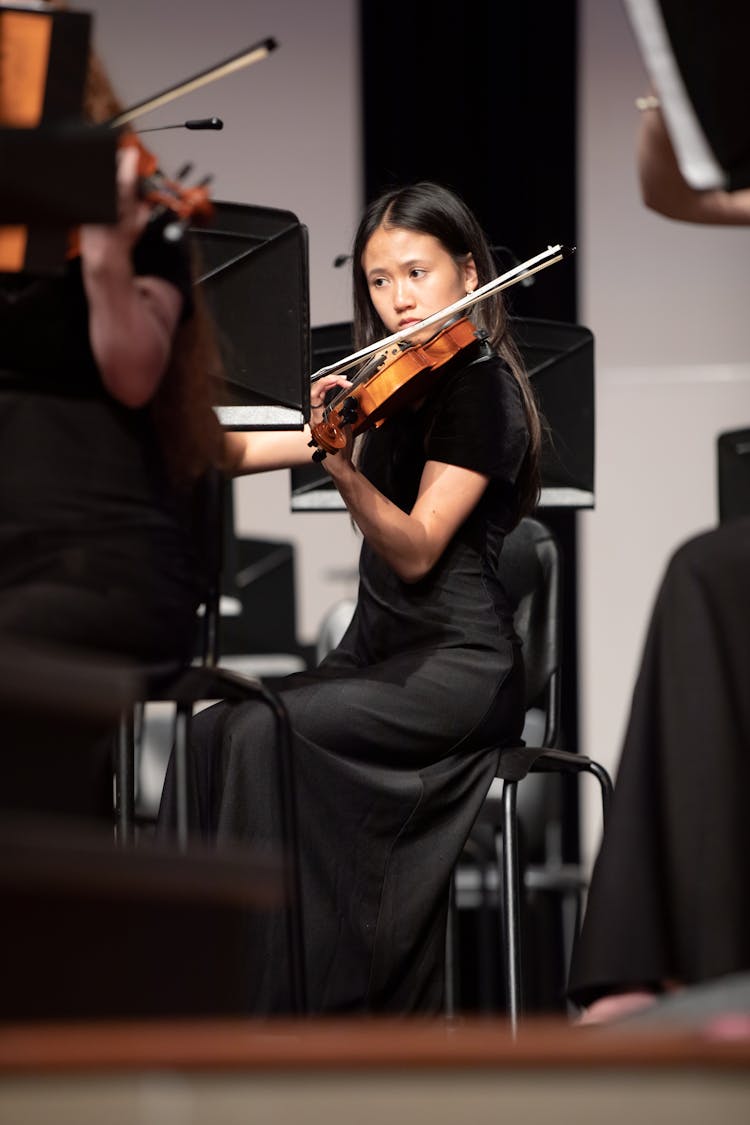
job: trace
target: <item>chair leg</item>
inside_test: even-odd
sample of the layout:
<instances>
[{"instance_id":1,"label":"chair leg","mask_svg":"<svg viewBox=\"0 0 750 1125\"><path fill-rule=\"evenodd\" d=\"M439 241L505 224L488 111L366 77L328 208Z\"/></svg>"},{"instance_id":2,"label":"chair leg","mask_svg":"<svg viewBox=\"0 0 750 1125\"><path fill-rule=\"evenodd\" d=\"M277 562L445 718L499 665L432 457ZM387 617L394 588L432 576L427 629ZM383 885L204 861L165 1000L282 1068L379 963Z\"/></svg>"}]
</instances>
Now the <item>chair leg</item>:
<instances>
[{"instance_id":1,"label":"chair leg","mask_svg":"<svg viewBox=\"0 0 750 1125\"><path fill-rule=\"evenodd\" d=\"M521 936L520 929L521 898L518 850L517 781L505 778L503 789L502 831L496 834L497 871L503 871L503 889L502 893L503 911L502 923L504 948L505 981L508 1013L513 1039L517 1034L519 1014L523 1006L522 961L520 944ZM599 783L602 802L603 823L606 824L614 793L614 787L608 771L598 762L588 759L580 759L576 764L576 768L591 773Z\"/></svg>"},{"instance_id":2,"label":"chair leg","mask_svg":"<svg viewBox=\"0 0 750 1125\"><path fill-rule=\"evenodd\" d=\"M278 696L258 681L251 694L270 707L275 720L278 751L278 781L280 793L280 831L286 859L283 870L288 957L290 969L290 990L292 1009L299 1014L307 1012L307 997L304 960L304 930L302 918L302 895L299 861L300 853L297 826L298 822L293 770L291 732L287 712ZM188 752L192 714L192 702L178 702L175 711L174 761L176 840L178 848L183 851L187 850L189 841L188 806ZM248 698L247 694L243 692L229 698Z\"/></svg>"},{"instance_id":3,"label":"chair leg","mask_svg":"<svg viewBox=\"0 0 750 1125\"><path fill-rule=\"evenodd\" d=\"M281 832L286 858L284 868L287 947L290 969L290 985L293 1010L301 1015L307 1012L307 993L304 957L304 930L302 909L302 887L300 873L300 850L297 826L298 822L293 762L291 731L287 712L280 698L262 685L261 690L263 699L272 710L276 723L279 769L278 774L281 799Z\"/></svg>"},{"instance_id":4,"label":"chair leg","mask_svg":"<svg viewBox=\"0 0 750 1125\"><path fill-rule=\"evenodd\" d=\"M178 849L182 851L188 850L188 752L192 704L178 702L176 706L175 719L174 752L176 816L176 839Z\"/></svg>"},{"instance_id":5,"label":"chair leg","mask_svg":"<svg viewBox=\"0 0 750 1125\"><path fill-rule=\"evenodd\" d=\"M522 1006L522 973L520 946L520 896L518 850L518 827L516 801L517 795L517 782L512 780L505 780L503 788L503 808L501 844L496 840L496 847L502 846L502 858L498 853L498 870L503 870L503 930L505 950L505 979L508 1014L513 1039L517 1034L519 1012Z\"/></svg>"},{"instance_id":6,"label":"chair leg","mask_svg":"<svg viewBox=\"0 0 750 1125\"><path fill-rule=\"evenodd\" d=\"M450 1020L456 1015L456 1003L457 939L457 914L455 888L455 873L449 884L446 924L445 957L444 1015Z\"/></svg>"},{"instance_id":7,"label":"chair leg","mask_svg":"<svg viewBox=\"0 0 750 1125\"><path fill-rule=\"evenodd\" d=\"M123 846L133 842L135 833L135 725L133 710L128 707L120 719L117 737L115 774L115 810L116 838L119 845Z\"/></svg>"},{"instance_id":8,"label":"chair leg","mask_svg":"<svg viewBox=\"0 0 750 1125\"><path fill-rule=\"evenodd\" d=\"M500 875L494 864L488 863L486 859L480 856L476 859L479 876L480 893L476 911L477 951L476 978L478 993L478 1009L482 1014L489 1015L496 1011L495 993L497 982L497 947L495 919L500 908Z\"/></svg>"}]
</instances>

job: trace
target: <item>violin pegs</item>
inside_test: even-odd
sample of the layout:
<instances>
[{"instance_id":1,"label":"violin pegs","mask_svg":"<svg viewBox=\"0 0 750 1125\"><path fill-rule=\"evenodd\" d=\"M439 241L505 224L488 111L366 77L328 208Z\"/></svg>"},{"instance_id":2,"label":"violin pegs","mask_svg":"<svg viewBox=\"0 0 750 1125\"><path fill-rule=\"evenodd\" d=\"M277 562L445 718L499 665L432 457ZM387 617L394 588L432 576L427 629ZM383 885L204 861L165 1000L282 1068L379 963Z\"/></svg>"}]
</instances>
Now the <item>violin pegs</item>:
<instances>
[{"instance_id":1,"label":"violin pegs","mask_svg":"<svg viewBox=\"0 0 750 1125\"><path fill-rule=\"evenodd\" d=\"M199 182L197 186L200 188L208 186L213 180L213 174L209 173L202 178Z\"/></svg>"},{"instance_id":2,"label":"violin pegs","mask_svg":"<svg viewBox=\"0 0 750 1125\"><path fill-rule=\"evenodd\" d=\"M353 424L359 418L359 411L356 400L351 395L343 401L340 413L341 424Z\"/></svg>"},{"instance_id":3,"label":"violin pegs","mask_svg":"<svg viewBox=\"0 0 750 1125\"><path fill-rule=\"evenodd\" d=\"M184 179L192 172L193 166L192 162L188 162L183 165L177 173L175 178L178 182Z\"/></svg>"}]
</instances>

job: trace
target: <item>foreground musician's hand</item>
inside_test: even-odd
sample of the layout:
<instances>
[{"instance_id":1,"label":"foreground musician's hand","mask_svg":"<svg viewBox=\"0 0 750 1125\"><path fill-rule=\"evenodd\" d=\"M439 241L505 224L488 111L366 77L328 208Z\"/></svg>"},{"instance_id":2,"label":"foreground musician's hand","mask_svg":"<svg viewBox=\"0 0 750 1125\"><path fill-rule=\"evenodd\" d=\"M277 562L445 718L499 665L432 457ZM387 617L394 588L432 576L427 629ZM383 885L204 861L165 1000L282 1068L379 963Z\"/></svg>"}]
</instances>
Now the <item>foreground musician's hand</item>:
<instances>
[{"instance_id":1,"label":"foreground musician's hand","mask_svg":"<svg viewBox=\"0 0 750 1125\"><path fill-rule=\"evenodd\" d=\"M132 252L149 219L151 209L138 198L138 152L133 148L126 147L118 152L118 223L111 225L86 225L80 229L80 251L83 280L89 305L89 332L91 344L105 387L117 401L134 408L145 405L154 395L168 364L174 335L182 307L182 296L176 287L163 278L134 275Z\"/></svg>"}]
</instances>

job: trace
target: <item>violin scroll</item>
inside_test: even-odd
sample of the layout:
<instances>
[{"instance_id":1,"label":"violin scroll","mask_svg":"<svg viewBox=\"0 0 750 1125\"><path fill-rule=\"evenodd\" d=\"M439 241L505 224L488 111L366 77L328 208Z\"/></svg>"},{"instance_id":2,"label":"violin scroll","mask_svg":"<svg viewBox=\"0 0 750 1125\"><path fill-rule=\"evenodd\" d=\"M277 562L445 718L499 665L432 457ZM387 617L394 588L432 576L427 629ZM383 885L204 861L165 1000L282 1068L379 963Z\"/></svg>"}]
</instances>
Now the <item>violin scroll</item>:
<instances>
[{"instance_id":1,"label":"violin scroll","mask_svg":"<svg viewBox=\"0 0 750 1125\"><path fill-rule=\"evenodd\" d=\"M195 186L184 186L179 182L191 170L188 164L174 179L168 178L159 168L157 158L133 132L122 132L118 142L119 147L136 149L137 157L136 171L138 197L151 207L151 221L161 218L166 220L162 232L164 237L171 241L180 240L189 225L209 222L215 211L208 190L209 176ZM69 235L67 256L70 260L80 255L79 229L73 229Z\"/></svg>"},{"instance_id":2,"label":"violin scroll","mask_svg":"<svg viewBox=\"0 0 750 1125\"><path fill-rule=\"evenodd\" d=\"M159 168L157 159L135 134L127 132L122 135L119 143L124 147L134 147L138 153L138 163L137 168L139 196L151 205L156 215L168 211L174 215L184 229L191 223L204 223L210 221L215 211L207 189L211 176L205 177L198 185L184 186L181 182L191 169L191 165L186 165L175 178L169 178Z\"/></svg>"},{"instance_id":3,"label":"violin scroll","mask_svg":"<svg viewBox=\"0 0 750 1125\"><path fill-rule=\"evenodd\" d=\"M348 425L353 427L360 414L359 407L356 399L347 392L346 396L340 406L335 410L327 412L321 422L311 428L311 440L308 445L317 447L312 456L313 461L318 462L322 461L328 453L335 453L346 446L346 436L343 431L343 427Z\"/></svg>"}]
</instances>

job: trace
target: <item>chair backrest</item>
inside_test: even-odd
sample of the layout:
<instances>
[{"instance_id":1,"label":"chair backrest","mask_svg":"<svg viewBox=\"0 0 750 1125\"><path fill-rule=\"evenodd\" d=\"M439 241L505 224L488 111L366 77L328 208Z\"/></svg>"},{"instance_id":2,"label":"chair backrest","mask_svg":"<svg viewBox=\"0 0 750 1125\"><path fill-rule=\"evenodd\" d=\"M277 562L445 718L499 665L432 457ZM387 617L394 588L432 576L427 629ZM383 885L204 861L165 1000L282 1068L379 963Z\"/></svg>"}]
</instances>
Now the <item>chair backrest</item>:
<instances>
[{"instance_id":1,"label":"chair backrest","mask_svg":"<svg viewBox=\"0 0 750 1125\"><path fill-rule=\"evenodd\" d=\"M558 543L552 532L535 517L525 517L505 539L499 561L498 574L504 588L516 606L514 626L522 642L526 676L526 706L539 706L545 714L544 746L555 746L559 731L561 644L562 639L561 608L562 559Z\"/></svg>"},{"instance_id":2,"label":"chair backrest","mask_svg":"<svg viewBox=\"0 0 750 1125\"><path fill-rule=\"evenodd\" d=\"M717 470L719 523L724 523L736 518L750 515L750 428L745 428L720 433L717 438Z\"/></svg>"}]
</instances>

